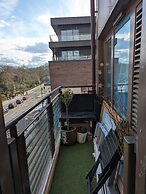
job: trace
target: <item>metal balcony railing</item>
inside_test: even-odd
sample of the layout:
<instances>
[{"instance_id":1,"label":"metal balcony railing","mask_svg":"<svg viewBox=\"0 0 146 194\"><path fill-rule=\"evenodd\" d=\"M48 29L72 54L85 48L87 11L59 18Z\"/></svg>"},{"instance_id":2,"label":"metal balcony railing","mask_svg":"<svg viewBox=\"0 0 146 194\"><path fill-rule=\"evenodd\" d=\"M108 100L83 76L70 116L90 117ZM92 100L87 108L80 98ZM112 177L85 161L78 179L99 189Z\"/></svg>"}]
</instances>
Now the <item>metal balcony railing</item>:
<instances>
[{"instance_id":1,"label":"metal balcony railing","mask_svg":"<svg viewBox=\"0 0 146 194\"><path fill-rule=\"evenodd\" d=\"M68 36L70 35L66 36L62 36L50 35L50 42L54 42L67 41L76 41L87 40L91 40L91 34L79 34L81 35L76 35Z\"/></svg>"},{"instance_id":2,"label":"metal balcony railing","mask_svg":"<svg viewBox=\"0 0 146 194\"><path fill-rule=\"evenodd\" d=\"M91 55L82 55L78 56L74 56L62 57L55 57L57 56L52 57L52 61L65 61L78 60L90 60L91 59Z\"/></svg>"},{"instance_id":3,"label":"metal balcony railing","mask_svg":"<svg viewBox=\"0 0 146 194\"><path fill-rule=\"evenodd\" d=\"M48 172L52 164L55 151L59 143L59 118L61 113L60 100L60 87L59 87L53 91L48 95L41 100L39 102L10 123L6 125L6 129L7 135L9 140L13 140L14 141L9 141L9 145L10 153L12 159L11 163L12 163L13 174L15 187L17 192L15 193L43 193L43 189L42 185L46 182ZM42 104L42 109L38 113L28 124L23 130L19 130L20 123L24 124L26 116ZM16 155L15 161L13 161L13 156ZM18 185L18 178L20 183Z\"/></svg>"},{"instance_id":4,"label":"metal balcony railing","mask_svg":"<svg viewBox=\"0 0 146 194\"><path fill-rule=\"evenodd\" d=\"M59 87L54 90L43 98L38 102L9 123L7 123L5 127L8 141L9 153L10 154L12 173L15 191L16 194L25 193L29 194L38 193L44 193L46 183L50 174L50 171L52 167L55 155L58 149L60 142L60 124L59 120L61 117L61 103L60 98L62 91L66 88L72 88L73 92L77 94L92 93L92 85L86 86L69 86ZM24 124L26 122L26 118L35 111L38 106L43 108L36 114L34 116L29 122ZM24 125L21 129L19 129L20 125Z\"/></svg>"}]
</instances>

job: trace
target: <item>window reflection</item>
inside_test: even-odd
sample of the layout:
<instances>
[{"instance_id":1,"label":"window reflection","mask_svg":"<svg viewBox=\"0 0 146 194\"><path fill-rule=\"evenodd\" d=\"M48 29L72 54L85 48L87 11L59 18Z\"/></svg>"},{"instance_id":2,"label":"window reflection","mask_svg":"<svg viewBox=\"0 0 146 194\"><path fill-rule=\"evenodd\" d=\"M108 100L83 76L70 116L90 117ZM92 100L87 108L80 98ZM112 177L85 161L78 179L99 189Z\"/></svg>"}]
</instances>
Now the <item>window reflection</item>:
<instances>
[{"instance_id":1,"label":"window reflection","mask_svg":"<svg viewBox=\"0 0 146 194\"><path fill-rule=\"evenodd\" d=\"M79 40L79 30L77 29L73 29L75 30L61 30L61 38L60 36L61 40L62 41L68 41Z\"/></svg>"},{"instance_id":2,"label":"window reflection","mask_svg":"<svg viewBox=\"0 0 146 194\"><path fill-rule=\"evenodd\" d=\"M79 57L79 51L77 50L73 50L75 51L62 51L62 60L72 60L76 59L76 61Z\"/></svg>"},{"instance_id":3,"label":"window reflection","mask_svg":"<svg viewBox=\"0 0 146 194\"><path fill-rule=\"evenodd\" d=\"M128 76L129 62L129 58L130 40L130 20L128 20L125 24L118 27L116 34L115 32L114 49L114 105L117 111L121 116L125 117L127 113L127 109L128 91Z\"/></svg>"}]
</instances>

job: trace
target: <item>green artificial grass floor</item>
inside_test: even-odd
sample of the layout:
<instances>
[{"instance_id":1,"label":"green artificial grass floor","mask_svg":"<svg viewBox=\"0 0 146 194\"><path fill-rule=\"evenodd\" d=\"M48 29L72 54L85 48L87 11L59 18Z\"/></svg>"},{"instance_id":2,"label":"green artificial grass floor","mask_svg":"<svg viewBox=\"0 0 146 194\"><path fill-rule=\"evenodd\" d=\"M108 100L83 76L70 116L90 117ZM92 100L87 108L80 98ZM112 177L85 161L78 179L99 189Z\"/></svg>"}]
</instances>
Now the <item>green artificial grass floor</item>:
<instances>
[{"instance_id":1,"label":"green artificial grass floor","mask_svg":"<svg viewBox=\"0 0 146 194\"><path fill-rule=\"evenodd\" d=\"M53 179L51 190L49 194L87 194L87 183L86 178L85 180L86 175L91 168L94 162L93 155L92 157L93 147L93 143L91 142L87 142L84 144L77 144L70 146L63 146L62 144L61 148L59 158L57 162L56 170Z\"/></svg>"}]
</instances>

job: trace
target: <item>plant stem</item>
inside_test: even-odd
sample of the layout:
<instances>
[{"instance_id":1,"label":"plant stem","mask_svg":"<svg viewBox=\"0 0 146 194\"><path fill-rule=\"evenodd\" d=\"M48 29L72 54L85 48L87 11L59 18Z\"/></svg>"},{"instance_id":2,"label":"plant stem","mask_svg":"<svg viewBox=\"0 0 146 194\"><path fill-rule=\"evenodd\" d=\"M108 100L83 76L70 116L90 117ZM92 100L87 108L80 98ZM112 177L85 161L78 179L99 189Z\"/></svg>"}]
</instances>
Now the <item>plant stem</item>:
<instances>
[{"instance_id":1,"label":"plant stem","mask_svg":"<svg viewBox=\"0 0 146 194\"><path fill-rule=\"evenodd\" d=\"M69 130L69 117L68 114L69 116L68 110L68 106L66 106L66 118L67 126L67 130Z\"/></svg>"}]
</instances>

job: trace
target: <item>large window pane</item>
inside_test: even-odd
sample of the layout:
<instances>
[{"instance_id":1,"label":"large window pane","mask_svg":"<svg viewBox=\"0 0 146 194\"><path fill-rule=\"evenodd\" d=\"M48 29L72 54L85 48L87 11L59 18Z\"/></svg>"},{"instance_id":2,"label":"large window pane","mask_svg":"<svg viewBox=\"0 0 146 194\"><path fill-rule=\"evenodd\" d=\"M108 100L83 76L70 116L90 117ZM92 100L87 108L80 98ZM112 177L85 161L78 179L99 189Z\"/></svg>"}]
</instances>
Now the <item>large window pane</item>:
<instances>
[{"instance_id":1,"label":"large window pane","mask_svg":"<svg viewBox=\"0 0 146 194\"><path fill-rule=\"evenodd\" d=\"M62 60L79 60L79 51L78 50L75 50L71 51L62 51Z\"/></svg>"},{"instance_id":2,"label":"large window pane","mask_svg":"<svg viewBox=\"0 0 146 194\"><path fill-rule=\"evenodd\" d=\"M74 40L79 40L79 30L73 30L73 34Z\"/></svg>"},{"instance_id":3,"label":"large window pane","mask_svg":"<svg viewBox=\"0 0 146 194\"><path fill-rule=\"evenodd\" d=\"M61 33L61 38L60 36L61 41L66 41L67 35L67 34L66 30L62 30Z\"/></svg>"},{"instance_id":4,"label":"large window pane","mask_svg":"<svg viewBox=\"0 0 146 194\"><path fill-rule=\"evenodd\" d=\"M116 30L114 44L115 44L114 49L114 105L117 111L121 116L125 117L127 113L127 108L128 102L127 104L128 98L128 76L129 62L129 58L130 40L130 20L127 21L127 22L118 27L117 32Z\"/></svg>"},{"instance_id":5,"label":"large window pane","mask_svg":"<svg viewBox=\"0 0 146 194\"><path fill-rule=\"evenodd\" d=\"M111 39L107 41L106 44L106 55L105 59L106 57L105 70L105 95L107 99L107 100L111 101Z\"/></svg>"},{"instance_id":6,"label":"large window pane","mask_svg":"<svg viewBox=\"0 0 146 194\"><path fill-rule=\"evenodd\" d=\"M68 41L79 40L79 30L77 29L75 30L61 30L61 35L60 40L63 41Z\"/></svg>"},{"instance_id":7,"label":"large window pane","mask_svg":"<svg viewBox=\"0 0 146 194\"><path fill-rule=\"evenodd\" d=\"M66 37L68 41L72 41L73 39L73 37L72 30L67 30L67 37Z\"/></svg>"},{"instance_id":8,"label":"large window pane","mask_svg":"<svg viewBox=\"0 0 146 194\"><path fill-rule=\"evenodd\" d=\"M73 58L73 51L68 51L68 60L72 60Z\"/></svg>"},{"instance_id":9,"label":"large window pane","mask_svg":"<svg viewBox=\"0 0 146 194\"><path fill-rule=\"evenodd\" d=\"M62 51L62 58L63 60L67 60L68 56L68 52L66 51Z\"/></svg>"}]
</instances>

